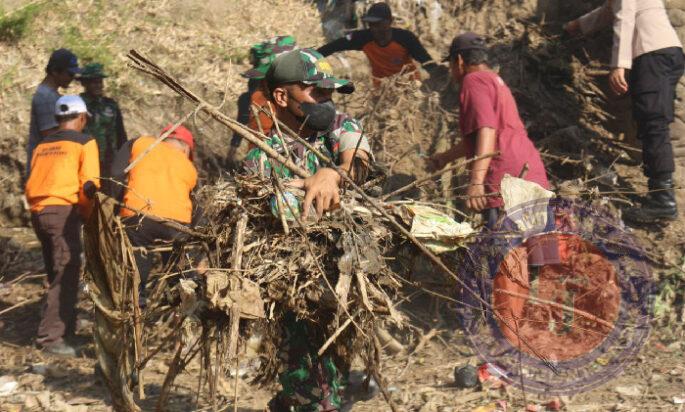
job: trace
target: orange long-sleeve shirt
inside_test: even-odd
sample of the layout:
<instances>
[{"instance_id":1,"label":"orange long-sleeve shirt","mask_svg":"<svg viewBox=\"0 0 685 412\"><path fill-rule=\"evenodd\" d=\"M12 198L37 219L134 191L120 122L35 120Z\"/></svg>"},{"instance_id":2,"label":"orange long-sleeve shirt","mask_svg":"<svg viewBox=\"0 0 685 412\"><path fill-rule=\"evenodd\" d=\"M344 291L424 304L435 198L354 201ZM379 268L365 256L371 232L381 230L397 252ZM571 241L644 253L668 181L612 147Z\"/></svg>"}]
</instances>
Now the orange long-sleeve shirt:
<instances>
[{"instance_id":1,"label":"orange long-sleeve shirt","mask_svg":"<svg viewBox=\"0 0 685 412\"><path fill-rule=\"evenodd\" d=\"M273 121L270 116L260 111L258 113L259 124L251 109L249 115L248 127L253 130L260 131L260 126L264 133L268 135L269 131L273 126ZM259 107L264 107L268 111L268 106L267 104L268 100L265 95L263 90L259 88L252 93L250 97L250 103Z\"/></svg>"},{"instance_id":2,"label":"orange long-sleeve shirt","mask_svg":"<svg viewBox=\"0 0 685 412\"><path fill-rule=\"evenodd\" d=\"M193 164L185 154L164 142L156 146L139 161L128 173L127 188L124 195L123 203L130 208L122 207L121 216L132 216L136 214L135 209L155 216L175 220L182 223L190 223L192 215L192 203L190 195L197 182L197 172ZM128 164L135 159L153 143L156 139L150 136L143 136L127 143L122 149L125 156L128 152Z\"/></svg>"},{"instance_id":3,"label":"orange long-sleeve shirt","mask_svg":"<svg viewBox=\"0 0 685 412\"><path fill-rule=\"evenodd\" d=\"M88 135L72 130L60 130L47 137L38 144L32 154L30 174L25 190L26 197L32 212L40 212L45 206L62 205L80 205L82 213L86 215L89 208L90 202L83 192L83 186L88 181L92 181L98 188L100 184L99 177L100 170L98 149L96 141Z\"/></svg>"}]
</instances>

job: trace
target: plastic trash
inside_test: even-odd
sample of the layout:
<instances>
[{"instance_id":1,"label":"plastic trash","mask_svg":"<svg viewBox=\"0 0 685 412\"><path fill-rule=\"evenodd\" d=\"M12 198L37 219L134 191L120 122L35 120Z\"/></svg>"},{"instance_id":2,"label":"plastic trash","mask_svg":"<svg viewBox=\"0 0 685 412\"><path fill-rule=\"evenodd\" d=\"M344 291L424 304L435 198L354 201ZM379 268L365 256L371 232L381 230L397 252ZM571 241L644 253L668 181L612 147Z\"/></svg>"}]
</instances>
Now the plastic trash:
<instances>
[{"instance_id":1,"label":"plastic trash","mask_svg":"<svg viewBox=\"0 0 685 412\"><path fill-rule=\"evenodd\" d=\"M456 222L453 218L442 212L433 208L426 206L413 204L404 206L412 217L411 230L411 234L424 243L426 247L436 254L454 250L463 245L465 238L474 232L472 226L466 222L462 223Z\"/></svg>"}]
</instances>

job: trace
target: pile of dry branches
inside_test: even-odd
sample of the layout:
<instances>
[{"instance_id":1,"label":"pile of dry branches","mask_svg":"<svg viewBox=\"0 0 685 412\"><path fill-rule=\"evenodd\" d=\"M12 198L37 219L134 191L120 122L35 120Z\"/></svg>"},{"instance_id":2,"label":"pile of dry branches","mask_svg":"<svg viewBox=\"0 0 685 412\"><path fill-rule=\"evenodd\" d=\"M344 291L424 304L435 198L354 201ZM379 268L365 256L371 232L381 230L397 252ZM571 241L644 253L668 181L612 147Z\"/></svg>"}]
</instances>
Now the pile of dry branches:
<instances>
[{"instance_id":1,"label":"pile of dry branches","mask_svg":"<svg viewBox=\"0 0 685 412\"><path fill-rule=\"evenodd\" d=\"M101 367L118 410L137 410L132 391L136 373L143 398L143 371L147 362L159 352L173 348L174 355L157 404L163 410L175 377L195 356L200 356L203 370L199 379L207 383L211 400L216 401L217 383L238 357L240 345L256 330L261 334L263 351L259 380L270 382L282 366L277 355L283 335L281 320L290 313L317 326L311 340L323 342L318 354L331 354L340 366L347 368L358 355L380 382L380 344L374 331L386 323L401 328L404 320L394 307L401 299L400 288L402 280L387 267L384 257L392 252L398 238L395 219L363 207L352 191L346 194L340 208L332 216L306 225L301 220L287 221L273 215L269 200L280 191L278 186L257 176L236 176L207 187L199 194L198 202L207 206L202 224L190 230L173 247L176 256L157 278L146 308L138 307L138 276L131 247L118 217L112 214L112 202L103 196L86 230L90 291L96 307L96 340ZM401 215L402 209L398 206L393 214Z\"/></svg>"}]
</instances>

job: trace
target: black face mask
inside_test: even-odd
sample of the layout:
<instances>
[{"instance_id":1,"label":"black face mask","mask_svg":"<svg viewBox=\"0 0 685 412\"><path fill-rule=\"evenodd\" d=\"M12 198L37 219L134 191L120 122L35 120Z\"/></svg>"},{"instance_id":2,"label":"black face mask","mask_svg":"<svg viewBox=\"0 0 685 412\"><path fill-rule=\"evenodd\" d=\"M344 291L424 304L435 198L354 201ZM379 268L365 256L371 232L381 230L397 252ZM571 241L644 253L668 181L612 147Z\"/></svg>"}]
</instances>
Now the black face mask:
<instances>
[{"instance_id":1,"label":"black face mask","mask_svg":"<svg viewBox=\"0 0 685 412\"><path fill-rule=\"evenodd\" d=\"M334 104L331 100L321 103L310 103L306 102L300 103L300 107L305 116L298 118L302 121L303 125L315 131L325 131L330 128L335 119L336 113L336 109Z\"/></svg>"}]
</instances>

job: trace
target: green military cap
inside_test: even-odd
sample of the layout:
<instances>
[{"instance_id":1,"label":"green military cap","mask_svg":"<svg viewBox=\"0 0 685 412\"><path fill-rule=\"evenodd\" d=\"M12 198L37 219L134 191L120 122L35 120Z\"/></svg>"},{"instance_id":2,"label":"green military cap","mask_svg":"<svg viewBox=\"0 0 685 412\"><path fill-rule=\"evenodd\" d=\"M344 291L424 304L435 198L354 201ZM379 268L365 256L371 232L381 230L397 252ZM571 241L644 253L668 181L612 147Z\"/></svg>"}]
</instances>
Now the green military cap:
<instances>
[{"instance_id":1,"label":"green military cap","mask_svg":"<svg viewBox=\"0 0 685 412\"><path fill-rule=\"evenodd\" d=\"M105 78L109 76L104 71L104 66L99 63L91 63L84 66L82 70L80 78L83 79L90 79Z\"/></svg>"},{"instance_id":2,"label":"green military cap","mask_svg":"<svg viewBox=\"0 0 685 412\"><path fill-rule=\"evenodd\" d=\"M279 55L286 52L291 51L297 48L296 42L293 36L288 35L284 36L277 36L252 46L250 50L251 56L251 61L253 68L241 74L243 77L255 79L262 79L265 75L274 59Z\"/></svg>"},{"instance_id":3,"label":"green military cap","mask_svg":"<svg viewBox=\"0 0 685 412\"><path fill-rule=\"evenodd\" d=\"M298 49L282 54L275 59L266 75L266 80L270 87L281 84L298 82L315 85L320 88L334 89L342 93L348 94L354 92L354 85L350 80L337 78L332 75L332 68L329 62L318 52L312 49Z\"/></svg>"}]
</instances>

